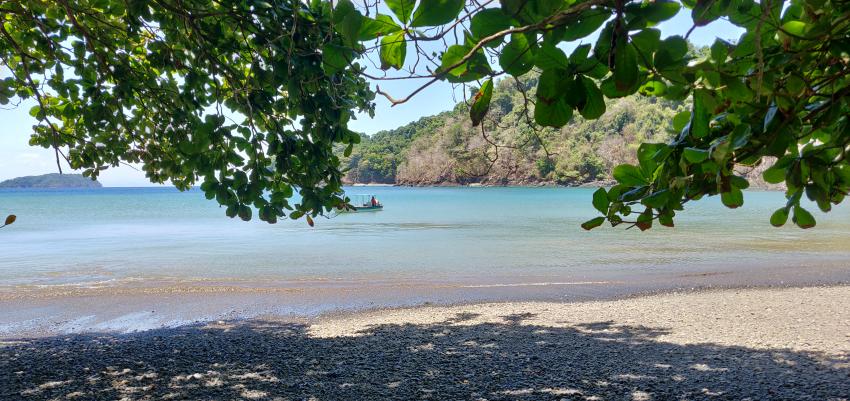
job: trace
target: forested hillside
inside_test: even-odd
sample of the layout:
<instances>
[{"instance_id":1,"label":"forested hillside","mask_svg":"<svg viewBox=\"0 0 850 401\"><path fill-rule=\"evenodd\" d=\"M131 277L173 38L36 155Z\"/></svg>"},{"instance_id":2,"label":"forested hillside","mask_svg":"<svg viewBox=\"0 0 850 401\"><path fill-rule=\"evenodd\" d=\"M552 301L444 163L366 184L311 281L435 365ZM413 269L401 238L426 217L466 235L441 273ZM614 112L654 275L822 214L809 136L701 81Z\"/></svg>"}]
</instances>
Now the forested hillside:
<instances>
[{"instance_id":1,"label":"forested hillside","mask_svg":"<svg viewBox=\"0 0 850 401\"><path fill-rule=\"evenodd\" d=\"M548 184L573 185L610 179L611 169L618 164L635 161L635 151L641 142L665 142L671 137L670 124L674 115L684 109L680 103L638 95L610 101L605 114L597 120L585 121L577 112L569 124L559 129L531 127L533 110L526 110L523 92L531 100L537 83L536 75L523 80L521 89L513 78L501 79L494 90L490 112L482 127L472 128L466 104L460 103L451 111L427 117L393 130L379 132L370 137L364 136L349 157L343 157L343 165L349 168L346 178L349 183L394 183L404 185L446 185L479 183L489 185L525 185Z\"/></svg>"}]
</instances>

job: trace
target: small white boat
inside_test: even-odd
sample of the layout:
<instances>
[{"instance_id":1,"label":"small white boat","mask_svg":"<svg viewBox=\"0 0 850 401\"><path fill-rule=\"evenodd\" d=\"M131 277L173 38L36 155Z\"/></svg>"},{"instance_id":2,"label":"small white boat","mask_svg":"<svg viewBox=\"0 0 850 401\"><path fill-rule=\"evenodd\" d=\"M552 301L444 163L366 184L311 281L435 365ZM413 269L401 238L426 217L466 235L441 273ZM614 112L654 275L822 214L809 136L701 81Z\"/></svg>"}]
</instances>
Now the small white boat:
<instances>
[{"instance_id":1,"label":"small white boat","mask_svg":"<svg viewBox=\"0 0 850 401\"><path fill-rule=\"evenodd\" d=\"M380 201L378 201L374 194L354 194L356 195L351 195L349 204L353 209L348 209L347 212L355 212L378 211L382 210L384 206Z\"/></svg>"}]
</instances>

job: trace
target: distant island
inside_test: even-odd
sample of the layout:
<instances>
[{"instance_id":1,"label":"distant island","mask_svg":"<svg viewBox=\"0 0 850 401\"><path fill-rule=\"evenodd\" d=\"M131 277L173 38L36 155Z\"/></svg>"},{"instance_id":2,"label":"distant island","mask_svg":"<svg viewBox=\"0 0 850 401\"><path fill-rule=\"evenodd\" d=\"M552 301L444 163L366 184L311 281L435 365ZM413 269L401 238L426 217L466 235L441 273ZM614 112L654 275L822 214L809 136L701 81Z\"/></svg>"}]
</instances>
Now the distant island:
<instances>
[{"instance_id":1,"label":"distant island","mask_svg":"<svg viewBox=\"0 0 850 401\"><path fill-rule=\"evenodd\" d=\"M79 174L65 174L51 173L46 175L18 177L0 182L0 188L101 188L102 186L99 182L83 176Z\"/></svg>"}]
</instances>

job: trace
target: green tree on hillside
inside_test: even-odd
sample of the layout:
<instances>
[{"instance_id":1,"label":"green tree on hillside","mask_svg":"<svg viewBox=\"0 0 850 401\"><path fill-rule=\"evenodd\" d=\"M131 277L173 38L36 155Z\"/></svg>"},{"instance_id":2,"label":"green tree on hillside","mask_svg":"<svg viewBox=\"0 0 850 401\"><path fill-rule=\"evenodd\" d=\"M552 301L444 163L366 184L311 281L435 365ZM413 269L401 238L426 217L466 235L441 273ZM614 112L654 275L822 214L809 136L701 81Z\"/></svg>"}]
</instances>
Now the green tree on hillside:
<instances>
[{"instance_id":1,"label":"green tree on hillside","mask_svg":"<svg viewBox=\"0 0 850 401\"><path fill-rule=\"evenodd\" d=\"M263 220L318 214L342 204L340 160L333 154L334 143L351 148L359 137L345 127L356 110L372 111L372 95L365 80L422 79L423 85L403 97L375 90L394 104L403 103L436 81L475 85L479 90L469 99L471 124L480 126L493 108L494 79L502 74L521 78L534 69L541 71L534 92L525 102L530 118L541 127L562 127L577 114L590 121L605 115L608 101L636 93L686 102L688 109L671 119L678 136L668 143L645 143L637 149L638 164L617 166L612 173L619 184L594 196L594 205L602 215L583 224L588 230L607 221L649 229L655 220L668 227L686 202L718 193L727 207L740 207L748 180L734 175L734 166L755 164L768 155L779 159L763 176L768 182L785 182L788 202L771 216L771 223L782 226L790 216L803 229L816 225L813 216L799 204L804 195L825 211L844 200L849 188L847 105L850 40L850 3L830 0L761 1L741 0L628 1L624 0L504 0L499 2L454 0L391 0L359 8L348 0L336 2L285 0L99 0L13 1L0 1L0 56L11 75L0 83L0 103L35 97L38 104L30 113L38 120L31 143L52 148L72 165L90 175L119 162L141 162L152 182L170 180L183 189L200 180L207 195L228 207L228 214L250 219L253 205ZM686 36L663 37L655 25L674 16L684 6L690 13L696 29L722 17L747 31L735 44L717 40L703 57L690 54ZM376 76L364 67L371 59L378 68L395 72ZM292 206L287 200L297 188L304 200ZM425 44L445 44L439 52L429 51ZM585 43L588 36L598 32L596 43Z\"/></svg>"},{"instance_id":2,"label":"green tree on hillside","mask_svg":"<svg viewBox=\"0 0 850 401\"><path fill-rule=\"evenodd\" d=\"M495 85L488 115L479 127L472 127L466 104L462 102L452 111L426 117L396 129L378 132L371 137L365 137L349 157L341 157L347 181L355 183L395 183L403 185L436 185L469 183L521 185L555 184L560 185L577 185L587 183L611 182L610 172L617 164L636 162L635 153L640 143L648 141L669 141L672 137L671 120L682 108L681 102L637 95L610 101L605 116L591 121L577 115L565 126L558 128L537 126L524 115L525 101L513 78L502 78ZM534 94L537 74L530 73L521 78L530 96ZM375 169L376 164L387 167L379 171ZM343 149L338 146L337 153L342 154Z\"/></svg>"}]
</instances>

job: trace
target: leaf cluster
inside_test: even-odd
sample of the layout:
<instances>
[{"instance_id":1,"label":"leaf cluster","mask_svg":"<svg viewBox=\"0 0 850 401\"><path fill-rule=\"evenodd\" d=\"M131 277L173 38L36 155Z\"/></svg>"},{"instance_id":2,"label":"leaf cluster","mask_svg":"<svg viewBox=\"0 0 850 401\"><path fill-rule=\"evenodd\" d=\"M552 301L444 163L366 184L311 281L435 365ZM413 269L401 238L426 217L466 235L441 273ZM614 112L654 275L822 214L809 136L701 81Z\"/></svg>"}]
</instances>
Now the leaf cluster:
<instances>
[{"instance_id":1,"label":"leaf cluster","mask_svg":"<svg viewBox=\"0 0 850 401\"><path fill-rule=\"evenodd\" d=\"M256 212L260 219L271 223L283 216L317 215L345 204L338 159L332 151L335 144L352 147L360 136L346 127L357 111L372 112L374 95L354 67L336 64L337 59L351 60L355 54L339 31L338 17L328 2L291 0L156 0L35 0L23 2L2 2L0 14L0 58L9 73L0 83L0 105L23 100L37 104L29 112L37 121L30 143L56 150L56 156L93 179L106 168L123 163L140 164L151 182L170 182L183 191L198 183L206 196L224 206L228 216L249 220ZM298 203L289 202L294 193L301 194Z\"/></svg>"}]
</instances>

